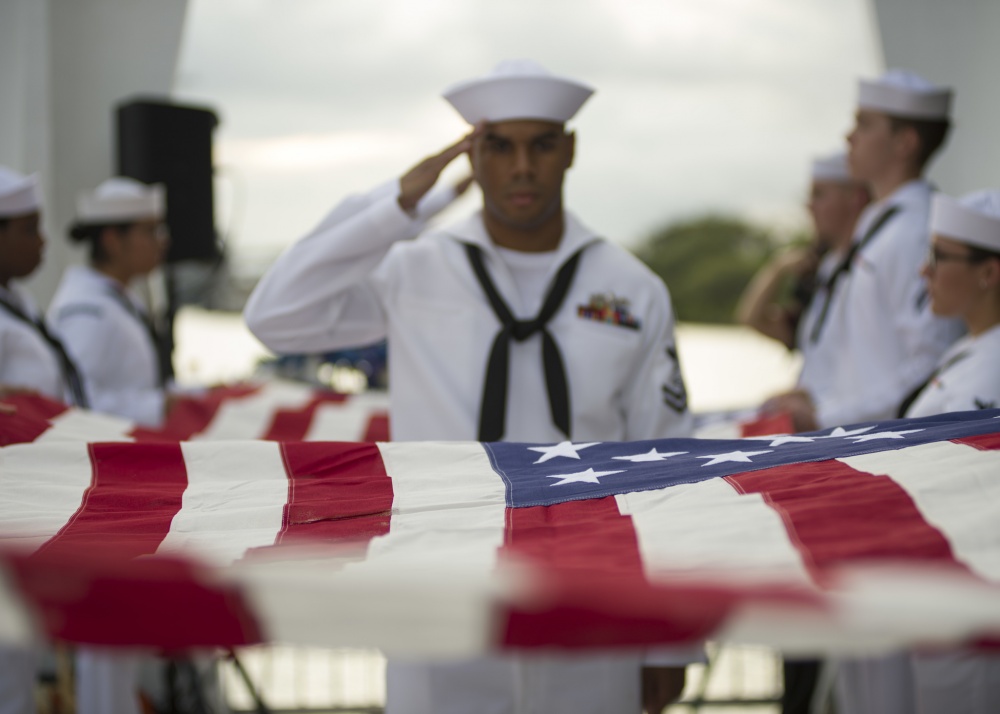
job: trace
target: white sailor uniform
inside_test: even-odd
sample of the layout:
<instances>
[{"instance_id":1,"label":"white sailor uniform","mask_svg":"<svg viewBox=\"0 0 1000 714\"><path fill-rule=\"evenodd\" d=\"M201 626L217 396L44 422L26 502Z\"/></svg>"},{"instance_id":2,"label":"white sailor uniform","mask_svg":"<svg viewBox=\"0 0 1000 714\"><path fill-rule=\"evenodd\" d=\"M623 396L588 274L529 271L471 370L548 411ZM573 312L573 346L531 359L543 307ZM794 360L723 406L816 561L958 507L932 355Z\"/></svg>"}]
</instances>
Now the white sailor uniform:
<instances>
[{"instance_id":1,"label":"white sailor uniform","mask_svg":"<svg viewBox=\"0 0 1000 714\"><path fill-rule=\"evenodd\" d=\"M478 213L460 224L405 242L423 227L404 213L389 194L341 223L328 221L286 252L258 285L247 304L245 316L250 329L268 347L282 353L316 352L372 342L388 336L393 438L403 440L448 439L476 440L479 402L489 350L500 325L469 266L463 241L480 246L496 285L514 311L524 313L508 269L487 236ZM661 281L633 256L601 239L567 213L566 230L549 274L553 275L566 258L586 245L574 283L549 328L562 350L571 394L573 439L625 440L688 435L691 424L674 349L674 321L668 295ZM565 438L538 407L537 395L546 393L540 367L540 339L535 337L511 347L506 440L557 441Z\"/></svg>"},{"instance_id":2,"label":"white sailor uniform","mask_svg":"<svg viewBox=\"0 0 1000 714\"><path fill-rule=\"evenodd\" d=\"M476 440L484 374L500 323L473 271L464 243L478 246L493 283L516 317L537 315L539 304L527 304L518 287L533 280L521 274L527 266L511 267L489 239L479 213L453 226L404 242L419 233L424 223L408 216L397 206L397 183L339 206L317 229L286 252L257 286L244 311L248 326L264 344L279 352L313 352L366 343L388 336L392 433L396 440ZM674 321L668 293L660 280L633 256L601 239L567 213L565 231L542 282L548 284L567 259L583 247L574 281L547 327L561 351L570 392L570 437L577 440L627 440L690 435L691 421L674 345ZM391 714L456 714L460 712L639 712L639 657L594 658L559 657L499 658L460 663L454 666L390 663L387 711ZM545 442L566 440L538 398L546 393L540 334L511 344L504 440Z\"/></svg>"},{"instance_id":3,"label":"white sailor uniform","mask_svg":"<svg viewBox=\"0 0 1000 714\"><path fill-rule=\"evenodd\" d=\"M31 297L27 292L12 284L6 289L0 286L0 384L31 389L51 398L68 403L74 402L57 354L35 326L17 316L14 311L19 311L30 319L36 321L41 318Z\"/></svg>"},{"instance_id":4,"label":"white sailor uniform","mask_svg":"<svg viewBox=\"0 0 1000 714\"><path fill-rule=\"evenodd\" d=\"M929 248L928 213L932 187L921 179L905 184L883 200L866 208L856 228L856 240L861 240L888 210L895 211L855 253L849 270L835 283L828 314L819 334L817 350L830 351L826 362L831 371L824 393L813 394L818 424L823 427L894 417L902 400L927 378L946 349L962 334L961 321L936 317L931 313L925 287L919 272Z\"/></svg>"},{"instance_id":5,"label":"white sailor uniform","mask_svg":"<svg viewBox=\"0 0 1000 714\"><path fill-rule=\"evenodd\" d=\"M39 316L32 299L26 292L11 284L6 289L0 286L0 384L33 390L56 400L72 403L72 396L63 374L59 358L37 328L15 315L5 304L34 320L38 320ZM2 646L0 650L0 714L27 714L35 711L34 690L33 683L36 677L39 655L34 651Z\"/></svg>"},{"instance_id":6,"label":"white sailor uniform","mask_svg":"<svg viewBox=\"0 0 1000 714\"><path fill-rule=\"evenodd\" d=\"M94 410L127 418L143 425L156 426L162 422L165 400L164 380L157 351L146 323L145 309L131 291L121 288L117 282L88 266L72 266L65 272L48 311L47 318L52 332L58 335L83 375Z\"/></svg>"},{"instance_id":7,"label":"white sailor uniform","mask_svg":"<svg viewBox=\"0 0 1000 714\"><path fill-rule=\"evenodd\" d=\"M942 413L1000 407L1000 325L996 325L981 334L962 338L947 351L931 379L907 410L906 417L929 416ZM965 714L984 714L995 711L1000 702L1000 657L961 650L942 654L916 653L911 655L915 693L919 712L931 714L957 712Z\"/></svg>"},{"instance_id":8,"label":"white sailor uniform","mask_svg":"<svg viewBox=\"0 0 1000 714\"><path fill-rule=\"evenodd\" d=\"M844 257L843 251L829 251L821 260L816 275L816 288L811 298L803 311L796 328L796 347L802 356L802 365L796 386L814 395L826 393L825 382L830 379L833 372L832 365L827 361L833 358L832 349L822 349L812 337L824 305L829 287L828 282Z\"/></svg>"},{"instance_id":9,"label":"white sailor uniform","mask_svg":"<svg viewBox=\"0 0 1000 714\"><path fill-rule=\"evenodd\" d=\"M996 325L978 335L968 335L957 342L946 352L932 377L907 410L905 417L927 416L943 413L1000 407L1000 325Z\"/></svg>"}]
</instances>

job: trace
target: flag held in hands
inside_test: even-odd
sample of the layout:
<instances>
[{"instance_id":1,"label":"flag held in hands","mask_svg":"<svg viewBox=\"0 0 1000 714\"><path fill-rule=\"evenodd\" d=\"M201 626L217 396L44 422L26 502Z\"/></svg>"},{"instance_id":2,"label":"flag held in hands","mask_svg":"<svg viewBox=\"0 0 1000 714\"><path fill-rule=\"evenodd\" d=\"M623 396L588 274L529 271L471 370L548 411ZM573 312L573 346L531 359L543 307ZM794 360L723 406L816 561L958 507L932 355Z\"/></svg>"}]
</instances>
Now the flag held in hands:
<instances>
[{"instance_id":1,"label":"flag held in hands","mask_svg":"<svg viewBox=\"0 0 1000 714\"><path fill-rule=\"evenodd\" d=\"M385 443L385 404L376 397L334 397L292 386L273 386L214 391L174 412L164 430L153 431L31 397L17 397L15 413L0 415L0 638L42 636L83 643L151 646L171 650L269 641L311 645L379 647L396 655L461 656L514 648L630 648L721 639L771 645L789 652L864 652L899 646L996 642L1000 626L1000 410L848 426L809 434L733 440L678 439L635 442L494 443Z\"/></svg>"}]
</instances>

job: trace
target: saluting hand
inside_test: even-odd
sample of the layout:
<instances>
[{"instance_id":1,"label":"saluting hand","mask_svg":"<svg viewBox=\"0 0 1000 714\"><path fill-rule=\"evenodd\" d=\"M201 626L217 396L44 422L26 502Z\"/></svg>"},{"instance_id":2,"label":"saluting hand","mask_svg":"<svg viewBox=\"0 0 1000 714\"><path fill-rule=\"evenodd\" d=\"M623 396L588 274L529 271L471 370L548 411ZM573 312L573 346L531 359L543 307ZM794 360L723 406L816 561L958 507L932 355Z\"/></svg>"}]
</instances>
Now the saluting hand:
<instances>
[{"instance_id":1,"label":"saluting hand","mask_svg":"<svg viewBox=\"0 0 1000 714\"><path fill-rule=\"evenodd\" d=\"M451 163L454 159L470 150L475 137L482 133L485 125L480 123L468 134L439 153L426 158L417 164L400 178L400 194L398 198L398 203L403 210L409 212L413 210L419 201L435 184L444 168Z\"/></svg>"}]
</instances>

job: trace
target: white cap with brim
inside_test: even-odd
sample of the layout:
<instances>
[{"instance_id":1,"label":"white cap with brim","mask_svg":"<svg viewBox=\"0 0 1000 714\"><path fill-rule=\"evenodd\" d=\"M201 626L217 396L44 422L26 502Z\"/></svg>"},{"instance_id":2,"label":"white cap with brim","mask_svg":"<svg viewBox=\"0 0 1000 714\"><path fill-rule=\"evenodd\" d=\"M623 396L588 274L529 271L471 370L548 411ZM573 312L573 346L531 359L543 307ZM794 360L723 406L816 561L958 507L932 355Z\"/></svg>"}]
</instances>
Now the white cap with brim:
<instances>
[{"instance_id":1,"label":"white cap with brim","mask_svg":"<svg viewBox=\"0 0 1000 714\"><path fill-rule=\"evenodd\" d=\"M570 120L595 90L577 81L554 75L533 60L503 60L487 75L453 85L442 94L468 123L475 124L481 121L495 122L515 120L541 120L561 124Z\"/></svg>"},{"instance_id":2,"label":"white cap with brim","mask_svg":"<svg viewBox=\"0 0 1000 714\"><path fill-rule=\"evenodd\" d=\"M936 86L917 74L906 70L893 69L874 80L859 80L858 108L877 111L896 117L923 120L948 120L952 98L952 91L948 88Z\"/></svg>"},{"instance_id":3,"label":"white cap with brim","mask_svg":"<svg viewBox=\"0 0 1000 714\"><path fill-rule=\"evenodd\" d=\"M82 224L100 224L124 222L149 219L161 220L165 213L165 187L161 184L148 185L127 177L113 177L103 182L92 192L82 194L78 197L76 220Z\"/></svg>"},{"instance_id":4,"label":"white cap with brim","mask_svg":"<svg viewBox=\"0 0 1000 714\"><path fill-rule=\"evenodd\" d=\"M37 177L36 175L26 176L16 172L4 166L0 166L0 218L9 218L39 212L41 205Z\"/></svg>"},{"instance_id":5,"label":"white cap with brim","mask_svg":"<svg viewBox=\"0 0 1000 714\"><path fill-rule=\"evenodd\" d=\"M845 152L839 152L831 155L815 158L811 165L811 177L813 181L818 181L849 184L856 182L851 176Z\"/></svg>"},{"instance_id":6,"label":"white cap with brim","mask_svg":"<svg viewBox=\"0 0 1000 714\"><path fill-rule=\"evenodd\" d=\"M940 193L933 195L930 222L931 233L963 243L994 252L1000 252L1000 190L990 189L969 194L958 200Z\"/></svg>"}]
</instances>

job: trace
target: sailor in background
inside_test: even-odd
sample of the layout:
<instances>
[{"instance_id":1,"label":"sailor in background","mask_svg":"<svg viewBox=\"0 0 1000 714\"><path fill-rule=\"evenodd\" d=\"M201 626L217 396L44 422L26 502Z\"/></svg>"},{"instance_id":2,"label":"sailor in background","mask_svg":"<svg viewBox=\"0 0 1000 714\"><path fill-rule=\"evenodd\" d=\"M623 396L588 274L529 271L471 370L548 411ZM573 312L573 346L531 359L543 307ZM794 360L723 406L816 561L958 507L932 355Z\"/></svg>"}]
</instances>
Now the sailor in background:
<instances>
[{"instance_id":1,"label":"sailor in background","mask_svg":"<svg viewBox=\"0 0 1000 714\"><path fill-rule=\"evenodd\" d=\"M41 236L41 208L36 178L24 176L0 165L0 389L33 391L65 403L87 406L87 396L77 367L67 355L65 347L46 327L31 295L19 285L18 281L31 275L41 263L45 239Z\"/></svg>"},{"instance_id":2,"label":"sailor in background","mask_svg":"<svg viewBox=\"0 0 1000 714\"><path fill-rule=\"evenodd\" d=\"M576 136L564 126L594 91L583 83L553 75L533 61L503 61L489 74L452 87L444 96L475 129L466 137L414 167L401 178L333 212L319 227L285 252L257 286L244 311L249 328L272 350L288 353L317 352L388 339L390 405L393 439L503 440L543 442L629 440L690 435L691 423L674 344L674 316L664 283L634 257L586 227L563 207L563 180L574 159ZM641 688L639 654L600 657L530 656L492 658L446 664L389 662L387 714L464 714L471 712L573 714L638 713L643 705L657 714L683 687L682 666L646 668ZM420 236L433 188L445 166L468 153L484 206L464 221ZM498 549L503 543L503 524L482 524L494 531ZM689 652L671 662L673 666L693 660Z\"/></svg>"},{"instance_id":3,"label":"sailor in background","mask_svg":"<svg viewBox=\"0 0 1000 714\"><path fill-rule=\"evenodd\" d=\"M78 373L62 346L46 329L31 297L17 282L33 273L41 265L44 242L41 232L41 203L36 178L23 175L0 165L0 394L25 391L34 392L68 403L86 407L86 396ZM35 685L40 657L38 652L0 644L0 714L35 714Z\"/></svg>"},{"instance_id":4,"label":"sailor in background","mask_svg":"<svg viewBox=\"0 0 1000 714\"><path fill-rule=\"evenodd\" d=\"M52 331L59 335L83 373L95 411L121 416L147 426L161 425L170 404L166 384L170 377L169 362L163 354L148 311L130 287L136 279L144 278L159 265L167 247L163 222L165 202L163 186L149 186L128 178L112 178L79 197L71 238L89 243L89 266L73 266L66 270L47 313ZM144 659L135 652L81 647L76 652L76 704L78 714L140 714L139 676Z\"/></svg>"},{"instance_id":5,"label":"sailor in background","mask_svg":"<svg viewBox=\"0 0 1000 714\"><path fill-rule=\"evenodd\" d=\"M905 417L924 416L949 412L1000 407L1000 190L976 192L958 200L942 194L935 195L932 201L931 221L932 245L923 272L927 281L932 310L938 315L961 318L968 335L959 340L945 353L931 377L905 411Z\"/></svg>"},{"instance_id":6,"label":"sailor in background","mask_svg":"<svg viewBox=\"0 0 1000 714\"><path fill-rule=\"evenodd\" d=\"M933 187L921 177L929 162L947 137L952 91L933 85L910 71L892 70L876 80L860 81L855 126L848 136L848 160L853 178L870 184L874 200L859 218L851 249L833 275L809 336L813 350L830 353L822 362L829 368L821 390L797 390L769 401L770 409L790 412L798 431L893 417L902 399L926 379L945 350L961 335L960 321L935 317L929 308L925 285L918 274L929 246L928 215Z\"/></svg>"},{"instance_id":7,"label":"sailor in background","mask_svg":"<svg viewBox=\"0 0 1000 714\"><path fill-rule=\"evenodd\" d=\"M149 427L162 424L170 398L166 387L172 375L170 365L147 308L129 286L158 267L166 250L165 205L164 189L161 185L149 186L129 178L112 178L99 185L93 192L80 195L71 237L89 244L89 265L68 267L53 298L46 317L53 332L58 335L81 370L95 411L118 415Z\"/></svg>"},{"instance_id":8,"label":"sailor in background","mask_svg":"<svg viewBox=\"0 0 1000 714\"><path fill-rule=\"evenodd\" d=\"M811 394L823 393L825 381L832 372L832 367L824 361L836 358L832 350L817 350L810 334L817 323L835 274L850 250L857 220L870 200L870 192L866 184L853 178L850 172L846 151L815 158L811 163L808 207L814 231L811 244L782 251L760 269L742 294L736 310L737 321L802 353L802 364L796 388ZM832 669L819 659L788 657L783 659L783 679L782 714L816 711L815 704L828 695L829 687L824 683L832 674ZM769 413L773 405L765 404L760 411Z\"/></svg>"},{"instance_id":9,"label":"sailor in background","mask_svg":"<svg viewBox=\"0 0 1000 714\"><path fill-rule=\"evenodd\" d=\"M950 412L1000 407L1000 190L987 190L971 194L959 200L940 194L933 198L931 214L932 247L923 272L927 279L932 308L936 314L960 317L969 333L947 351L930 379L906 410L905 416L914 417ZM960 649L952 651L915 653L911 655L917 714L988 714L1000 710L1000 656Z\"/></svg>"},{"instance_id":10,"label":"sailor in background","mask_svg":"<svg viewBox=\"0 0 1000 714\"><path fill-rule=\"evenodd\" d=\"M866 185L851 176L845 151L813 159L810 168L810 190L807 205L814 231L813 239L809 244L782 251L759 270L741 296L736 312L738 321L780 342L790 349L798 349L803 355L803 369L798 381L799 388L810 391L813 380L820 379L831 370L818 364L811 350L810 332L817 320L817 313L823 304L828 282L850 249L857 220L871 197Z\"/></svg>"}]
</instances>

